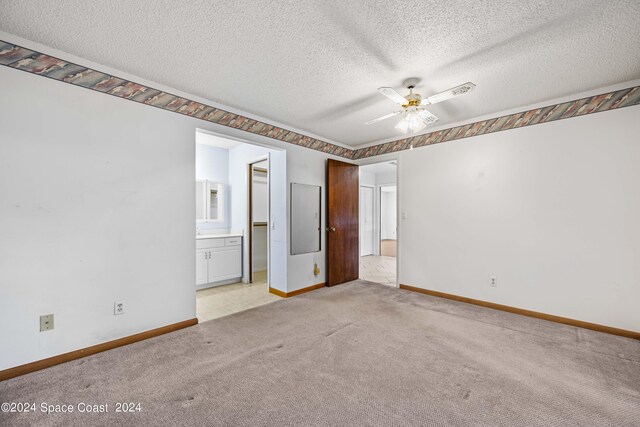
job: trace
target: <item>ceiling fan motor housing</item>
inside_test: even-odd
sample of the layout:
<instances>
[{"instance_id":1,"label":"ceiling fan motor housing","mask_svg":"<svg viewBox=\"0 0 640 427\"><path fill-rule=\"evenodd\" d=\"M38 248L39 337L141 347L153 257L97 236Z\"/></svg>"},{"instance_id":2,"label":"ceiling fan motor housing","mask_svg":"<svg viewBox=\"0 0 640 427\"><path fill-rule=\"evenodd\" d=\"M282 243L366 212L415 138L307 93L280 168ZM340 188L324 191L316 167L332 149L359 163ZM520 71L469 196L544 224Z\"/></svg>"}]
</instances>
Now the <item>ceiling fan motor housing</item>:
<instances>
[{"instance_id":1,"label":"ceiling fan motor housing","mask_svg":"<svg viewBox=\"0 0 640 427\"><path fill-rule=\"evenodd\" d=\"M404 105L402 105L406 108L407 107L415 107L420 106L422 99L421 95L413 93L411 93L405 97L407 99L407 103Z\"/></svg>"},{"instance_id":2,"label":"ceiling fan motor housing","mask_svg":"<svg viewBox=\"0 0 640 427\"><path fill-rule=\"evenodd\" d=\"M410 94L404 97L408 102L402 106L405 108L410 107L416 107L420 105L423 98L418 94L413 93L413 89L420 83L420 78L409 78L404 80L403 84L406 88L410 90Z\"/></svg>"}]
</instances>

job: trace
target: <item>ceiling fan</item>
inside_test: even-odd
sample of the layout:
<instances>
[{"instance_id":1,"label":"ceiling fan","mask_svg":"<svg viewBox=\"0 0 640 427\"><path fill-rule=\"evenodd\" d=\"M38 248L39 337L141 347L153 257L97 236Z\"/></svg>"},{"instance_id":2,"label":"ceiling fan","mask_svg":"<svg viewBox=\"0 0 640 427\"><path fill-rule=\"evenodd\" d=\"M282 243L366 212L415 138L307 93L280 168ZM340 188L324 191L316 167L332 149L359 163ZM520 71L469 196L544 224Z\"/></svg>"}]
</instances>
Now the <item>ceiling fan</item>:
<instances>
[{"instance_id":1,"label":"ceiling fan","mask_svg":"<svg viewBox=\"0 0 640 427\"><path fill-rule=\"evenodd\" d=\"M403 107L402 109L367 122L365 122L365 125L376 123L401 114L403 117L395 127L405 133L409 131L414 132L422 130L429 124L438 120L438 118L423 107L428 105L438 103L469 92L475 88L475 84L468 82L450 89L425 98L417 93L413 93L413 90L420 81L418 78L409 78L402 83L409 91L408 96L402 96L392 88L388 87L377 88L379 92Z\"/></svg>"}]
</instances>

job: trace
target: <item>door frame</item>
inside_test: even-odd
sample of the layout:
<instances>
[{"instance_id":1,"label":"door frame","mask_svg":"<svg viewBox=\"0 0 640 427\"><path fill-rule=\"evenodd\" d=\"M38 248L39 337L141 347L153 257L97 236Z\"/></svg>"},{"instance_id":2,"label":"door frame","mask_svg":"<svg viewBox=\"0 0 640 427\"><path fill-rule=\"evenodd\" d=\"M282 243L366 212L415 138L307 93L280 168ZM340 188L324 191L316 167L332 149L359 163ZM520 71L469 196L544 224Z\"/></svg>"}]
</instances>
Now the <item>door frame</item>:
<instances>
[{"instance_id":1,"label":"door frame","mask_svg":"<svg viewBox=\"0 0 640 427\"><path fill-rule=\"evenodd\" d=\"M360 167L379 163L383 163L392 161L396 161L396 237L396 280L395 287L399 288L400 282L401 249L402 229L402 223L401 194L402 190L400 173L401 163L400 156L396 156L369 163L359 164ZM377 191L374 194L378 200L373 203L377 203L378 217L378 255L380 254L381 246L381 196L380 198L381 187L390 186L394 184L376 184L375 187ZM358 246L361 245L359 241Z\"/></svg>"},{"instance_id":2,"label":"door frame","mask_svg":"<svg viewBox=\"0 0 640 427\"><path fill-rule=\"evenodd\" d=\"M401 179L400 175L401 161L400 156L395 158L396 164L396 282L395 286L398 288L400 287L401 243L400 245L401 239L401 200L400 196L401 188Z\"/></svg>"},{"instance_id":3,"label":"door frame","mask_svg":"<svg viewBox=\"0 0 640 427\"><path fill-rule=\"evenodd\" d=\"M247 228L246 226L248 241L247 243L248 247L248 271L245 279L245 283L253 283L253 168L255 164L267 161L267 199L268 203L267 240L267 284L270 285L271 281L270 254L271 238L270 234L271 224L271 166L270 155L266 154L247 162L247 198L246 202L247 208Z\"/></svg>"},{"instance_id":4,"label":"door frame","mask_svg":"<svg viewBox=\"0 0 640 427\"><path fill-rule=\"evenodd\" d=\"M376 187L374 184L373 186L365 184L360 184L360 188L364 187L371 189L372 201L371 199L372 205L372 214L373 228L371 233L372 235L372 253L369 255L375 255L375 248L376 244L375 239L376 232L375 227L376 195ZM363 232L359 232L359 257L363 256L361 253L361 248L362 238ZM362 205L362 199L360 198L360 205ZM363 230L362 223L361 225L361 230ZM361 209L360 212L364 212Z\"/></svg>"},{"instance_id":5,"label":"door frame","mask_svg":"<svg viewBox=\"0 0 640 427\"><path fill-rule=\"evenodd\" d=\"M278 271L281 265L286 265L287 254L286 250L280 251L274 248L275 252L271 253L272 247L271 243L272 227L274 227L273 216L274 205L272 205L271 196L273 192L271 186L272 182L269 177L269 207L268 242L268 274L267 279L270 286L273 271ZM195 133L199 132L219 137L251 146L259 147L282 153L286 156L287 148L273 146L251 139L240 137L219 132L203 127L196 126L194 130L194 145L195 143ZM241 281L247 284L247 270L245 267L245 261L246 257L245 248L247 244L247 238L246 227L249 222L245 220L243 234L242 265L242 274ZM281 178L284 184L284 188L277 188L277 192L281 190L286 192L286 160L284 165L284 169L285 178L278 176L273 185L280 186ZM245 166L244 172L245 188L248 188L247 169ZM261 157L269 157L269 166L271 169L271 153L266 154ZM278 275L284 274L283 281L284 279L286 284L286 268L283 273L279 270ZM276 269L272 269L272 261L277 263ZM245 212L248 219L248 208L245 207ZM193 197L195 198L195 187L193 191ZM195 207L195 200L192 205ZM195 155L194 157L194 167L195 165ZM230 216L229 221L232 221Z\"/></svg>"}]
</instances>

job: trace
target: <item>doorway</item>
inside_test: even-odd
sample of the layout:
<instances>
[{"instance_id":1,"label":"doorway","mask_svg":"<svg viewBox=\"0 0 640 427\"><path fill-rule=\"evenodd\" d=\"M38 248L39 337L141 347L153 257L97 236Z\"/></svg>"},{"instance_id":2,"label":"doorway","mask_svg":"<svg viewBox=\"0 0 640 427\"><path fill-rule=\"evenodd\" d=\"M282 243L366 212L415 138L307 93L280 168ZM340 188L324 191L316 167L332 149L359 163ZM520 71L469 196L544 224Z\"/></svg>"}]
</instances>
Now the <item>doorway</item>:
<instances>
[{"instance_id":1,"label":"doorway","mask_svg":"<svg viewBox=\"0 0 640 427\"><path fill-rule=\"evenodd\" d=\"M249 215L247 228L249 231L248 237L249 255L249 283L260 282L264 282L269 285L268 265L269 255L269 180L269 159L252 162L249 165L249 175L248 179L249 185L248 197Z\"/></svg>"},{"instance_id":2,"label":"doorway","mask_svg":"<svg viewBox=\"0 0 640 427\"><path fill-rule=\"evenodd\" d=\"M360 166L360 204L361 208L360 223L361 234L360 239L360 278L369 281L397 287L397 227L398 223L397 184L397 160Z\"/></svg>"},{"instance_id":3,"label":"doorway","mask_svg":"<svg viewBox=\"0 0 640 427\"><path fill-rule=\"evenodd\" d=\"M286 152L256 145L198 129L196 133L195 166L195 195L196 307L196 314L200 322L206 321L275 301L281 298L271 293L269 287L272 271L282 271L277 268L269 268L272 262L277 266L287 258L284 251L271 254L269 221L272 214L278 223L283 222L285 208L277 198L271 201L273 194L286 191L286 173L279 173L286 164ZM281 277L275 273L275 283L282 283ZM275 179L270 177L275 170Z\"/></svg>"}]
</instances>

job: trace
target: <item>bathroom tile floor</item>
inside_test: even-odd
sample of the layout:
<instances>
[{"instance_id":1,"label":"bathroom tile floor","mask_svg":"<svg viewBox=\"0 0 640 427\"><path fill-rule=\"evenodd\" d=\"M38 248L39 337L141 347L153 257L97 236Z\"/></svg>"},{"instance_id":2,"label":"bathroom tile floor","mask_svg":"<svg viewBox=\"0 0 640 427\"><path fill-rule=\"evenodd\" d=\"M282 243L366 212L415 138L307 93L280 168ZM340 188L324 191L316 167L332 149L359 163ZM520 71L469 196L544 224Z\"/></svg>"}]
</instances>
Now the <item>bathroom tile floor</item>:
<instances>
[{"instance_id":1,"label":"bathroom tile floor","mask_svg":"<svg viewBox=\"0 0 640 427\"><path fill-rule=\"evenodd\" d=\"M396 286L396 258L387 256L375 256L372 255L360 257L360 278L369 281L392 286Z\"/></svg>"},{"instance_id":2,"label":"bathroom tile floor","mask_svg":"<svg viewBox=\"0 0 640 427\"><path fill-rule=\"evenodd\" d=\"M240 282L196 291L196 309L198 321L203 322L273 302L282 298L270 293L267 281L266 271L254 273L254 282L250 284L245 284Z\"/></svg>"}]
</instances>

